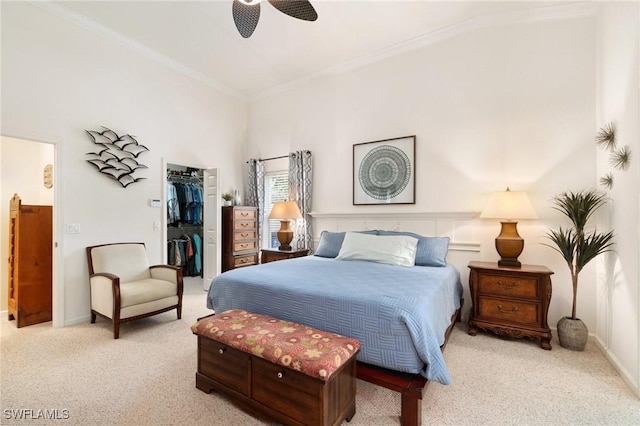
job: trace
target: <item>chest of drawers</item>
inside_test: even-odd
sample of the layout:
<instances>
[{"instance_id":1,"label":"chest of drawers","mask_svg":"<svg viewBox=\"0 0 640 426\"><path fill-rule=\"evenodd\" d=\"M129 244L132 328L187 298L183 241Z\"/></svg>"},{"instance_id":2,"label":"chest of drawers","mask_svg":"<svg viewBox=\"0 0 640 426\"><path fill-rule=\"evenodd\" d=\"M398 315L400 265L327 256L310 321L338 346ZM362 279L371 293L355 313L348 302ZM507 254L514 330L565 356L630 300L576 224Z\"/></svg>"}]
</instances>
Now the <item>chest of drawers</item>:
<instances>
[{"instance_id":1,"label":"chest of drawers","mask_svg":"<svg viewBox=\"0 0 640 426\"><path fill-rule=\"evenodd\" d=\"M227 206L222 208L222 272L232 269L245 266L254 265L258 263L258 242L257 219L257 208L248 206Z\"/></svg>"},{"instance_id":2,"label":"chest of drawers","mask_svg":"<svg viewBox=\"0 0 640 426\"><path fill-rule=\"evenodd\" d=\"M473 307L470 314L468 334L476 335L478 328L490 331L500 335L511 337L528 337L534 339L540 339L540 344L543 349L551 349L552 334L547 322L547 314L552 292L551 276L553 272L544 266L532 265L523 265L519 268L499 266L495 263L487 262L472 262L469 264L470 272L469 283Z\"/></svg>"}]
</instances>

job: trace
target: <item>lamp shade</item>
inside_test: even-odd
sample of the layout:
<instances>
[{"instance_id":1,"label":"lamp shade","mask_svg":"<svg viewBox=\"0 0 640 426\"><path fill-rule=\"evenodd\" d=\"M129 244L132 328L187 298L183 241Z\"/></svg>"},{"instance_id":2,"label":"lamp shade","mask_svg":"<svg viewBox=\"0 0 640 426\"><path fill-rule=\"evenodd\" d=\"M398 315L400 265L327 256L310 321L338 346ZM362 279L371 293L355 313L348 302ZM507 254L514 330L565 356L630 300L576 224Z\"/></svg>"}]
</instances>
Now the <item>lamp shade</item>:
<instances>
[{"instance_id":1,"label":"lamp shade","mask_svg":"<svg viewBox=\"0 0 640 426\"><path fill-rule=\"evenodd\" d=\"M269 215L269 219L298 219L302 218L301 213L296 203L292 201L282 201L274 203L271 211Z\"/></svg>"},{"instance_id":2,"label":"lamp shade","mask_svg":"<svg viewBox=\"0 0 640 426\"><path fill-rule=\"evenodd\" d=\"M538 217L525 192L519 191L511 191L508 187L506 191L494 192L485 208L481 213L480 218L511 220L524 219L537 219Z\"/></svg>"},{"instance_id":3,"label":"lamp shade","mask_svg":"<svg viewBox=\"0 0 640 426\"><path fill-rule=\"evenodd\" d=\"M505 191L497 192L493 193L486 207L480 215L481 218L501 219L501 233L495 238L495 246L497 251L501 258L498 262L498 266L519 268L521 265L517 258L522 253L524 246L524 241L518 233L516 220L521 219L536 219L537 215L525 192L517 191L511 191L508 187Z\"/></svg>"}]
</instances>

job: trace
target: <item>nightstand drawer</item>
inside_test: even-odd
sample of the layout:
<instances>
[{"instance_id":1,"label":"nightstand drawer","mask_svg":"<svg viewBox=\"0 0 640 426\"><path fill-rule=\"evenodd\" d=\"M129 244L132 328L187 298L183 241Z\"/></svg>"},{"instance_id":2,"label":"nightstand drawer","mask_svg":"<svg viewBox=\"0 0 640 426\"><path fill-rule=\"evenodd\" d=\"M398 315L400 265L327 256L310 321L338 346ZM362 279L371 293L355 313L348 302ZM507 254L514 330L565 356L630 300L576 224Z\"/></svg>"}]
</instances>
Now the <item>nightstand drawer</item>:
<instances>
[{"instance_id":1,"label":"nightstand drawer","mask_svg":"<svg viewBox=\"0 0 640 426\"><path fill-rule=\"evenodd\" d=\"M502 319L515 322L536 324L539 322L538 313L538 304L495 298L479 297L479 317L484 318L489 318Z\"/></svg>"},{"instance_id":2,"label":"nightstand drawer","mask_svg":"<svg viewBox=\"0 0 640 426\"><path fill-rule=\"evenodd\" d=\"M507 275L498 275L480 274L478 278L478 292L482 294L490 294L514 296L533 298L538 298L538 282L535 278L511 276Z\"/></svg>"}]
</instances>

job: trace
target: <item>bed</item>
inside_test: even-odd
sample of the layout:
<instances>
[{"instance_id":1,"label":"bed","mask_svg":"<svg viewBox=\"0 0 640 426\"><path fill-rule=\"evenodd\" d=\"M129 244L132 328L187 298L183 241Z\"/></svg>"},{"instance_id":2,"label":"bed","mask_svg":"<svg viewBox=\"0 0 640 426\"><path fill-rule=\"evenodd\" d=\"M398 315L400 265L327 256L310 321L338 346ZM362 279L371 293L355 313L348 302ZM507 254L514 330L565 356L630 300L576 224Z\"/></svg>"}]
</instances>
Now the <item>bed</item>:
<instances>
[{"instance_id":1,"label":"bed","mask_svg":"<svg viewBox=\"0 0 640 426\"><path fill-rule=\"evenodd\" d=\"M242 309L291 321L359 339L362 345L358 358L358 374L360 378L402 393L401 424L419 424L422 394L429 380L449 385L451 379L442 355L442 350L462 303L462 287L458 270L445 262L448 239L425 237L414 234L372 230L370 234L348 233L328 233L324 230L315 255L226 271L214 279L208 293L207 307L218 312L234 309ZM401 266L408 258L409 264ZM403 246L408 241L409 249Z\"/></svg>"}]
</instances>

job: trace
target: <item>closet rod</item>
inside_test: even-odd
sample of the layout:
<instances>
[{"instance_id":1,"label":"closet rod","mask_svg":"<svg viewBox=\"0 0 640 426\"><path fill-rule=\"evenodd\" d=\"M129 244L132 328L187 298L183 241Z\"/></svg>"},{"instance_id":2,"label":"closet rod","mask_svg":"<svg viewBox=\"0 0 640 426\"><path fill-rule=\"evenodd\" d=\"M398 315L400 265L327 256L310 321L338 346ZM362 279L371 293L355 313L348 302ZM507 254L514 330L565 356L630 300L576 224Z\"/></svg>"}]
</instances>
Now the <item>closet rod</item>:
<instances>
[{"instance_id":1,"label":"closet rod","mask_svg":"<svg viewBox=\"0 0 640 426\"><path fill-rule=\"evenodd\" d=\"M281 156L274 157L263 159L259 158L256 160L261 161L267 161L279 159L287 158L290 156L288 155L283 155ZM249 161L246 161L246 163L249 163Z\"/></svg>"}]
</instances>

